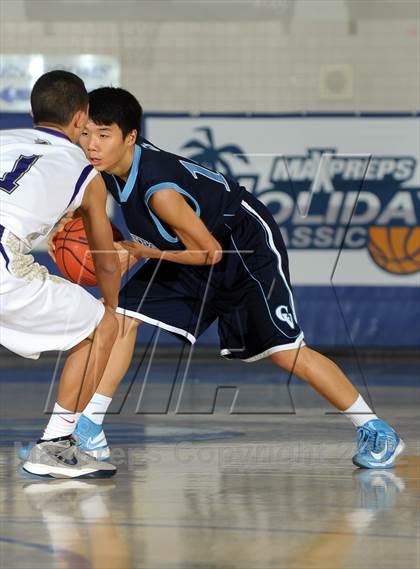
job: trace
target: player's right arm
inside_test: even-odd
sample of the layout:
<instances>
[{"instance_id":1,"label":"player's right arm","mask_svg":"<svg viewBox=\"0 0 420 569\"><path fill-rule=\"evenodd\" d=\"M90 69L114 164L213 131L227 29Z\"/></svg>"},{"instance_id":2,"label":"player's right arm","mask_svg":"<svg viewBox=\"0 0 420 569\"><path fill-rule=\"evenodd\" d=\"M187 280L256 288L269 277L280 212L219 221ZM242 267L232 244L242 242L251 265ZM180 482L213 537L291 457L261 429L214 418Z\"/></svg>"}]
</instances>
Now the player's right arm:
<instances>
[{"instance_id":1,"label":"player's right arm","mask_svg":"<svg viewBox=\"0 0 420 569\"><path fill-rule=\"evenodd\" d=\"M100 174L96 175L91 181L86 188L80 208L90 248L92 250L96 276L98 285L104 300L104 304L115 310L118 303L118 294L120 285L121 275L120 264L117 253L113 244L113 235L110 223L106 211L106 204L107 194L105 184Z\"/></svg>"}]
</instances>

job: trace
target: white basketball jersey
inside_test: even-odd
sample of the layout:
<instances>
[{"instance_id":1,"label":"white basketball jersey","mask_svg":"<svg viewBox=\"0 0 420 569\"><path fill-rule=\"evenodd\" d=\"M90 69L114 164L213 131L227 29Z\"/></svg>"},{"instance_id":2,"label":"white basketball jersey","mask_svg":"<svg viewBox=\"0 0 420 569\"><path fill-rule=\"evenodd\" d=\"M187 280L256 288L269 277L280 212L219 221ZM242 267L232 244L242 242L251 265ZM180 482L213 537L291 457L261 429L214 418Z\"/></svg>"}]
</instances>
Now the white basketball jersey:
<instances>
[{"instance_id":1,"label":"white basketball jersey","mask_svg":"<svg viewBox=\"0 0 420 569\"><path fill-rule=\"evenodd\" d=\"M30 249L48 234L65 212L75 210L81 204L86 187L97 173L85 156L81 148L72 143L64 134L53 130L42 127L35 129L3 130L0 134L0 224L14 234Z\"/></svg>"}]
</instances>

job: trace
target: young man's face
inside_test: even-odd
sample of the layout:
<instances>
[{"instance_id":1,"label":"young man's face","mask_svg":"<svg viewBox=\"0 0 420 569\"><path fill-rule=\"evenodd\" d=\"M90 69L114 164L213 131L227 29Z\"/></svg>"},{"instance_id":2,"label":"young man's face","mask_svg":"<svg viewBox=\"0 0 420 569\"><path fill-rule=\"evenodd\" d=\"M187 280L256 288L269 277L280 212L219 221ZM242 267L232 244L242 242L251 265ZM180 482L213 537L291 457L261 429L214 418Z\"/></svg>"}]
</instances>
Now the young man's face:
<instances>
[{"instance_id":1,"label":"young man's face","mask_svg":"<svg viewBox=\"0 0 420 569\"><path fill-rule=\"evenodd\" d=\"M124 138L121 130L115 122L110 125L98 125L89 120L85 128L82 133L79 141L88 159L97 170L112 173L114 169L118 167L122 161L125 161L128 152L132 149L135 139L131 133Z\"/></svg>"}]
</instances>

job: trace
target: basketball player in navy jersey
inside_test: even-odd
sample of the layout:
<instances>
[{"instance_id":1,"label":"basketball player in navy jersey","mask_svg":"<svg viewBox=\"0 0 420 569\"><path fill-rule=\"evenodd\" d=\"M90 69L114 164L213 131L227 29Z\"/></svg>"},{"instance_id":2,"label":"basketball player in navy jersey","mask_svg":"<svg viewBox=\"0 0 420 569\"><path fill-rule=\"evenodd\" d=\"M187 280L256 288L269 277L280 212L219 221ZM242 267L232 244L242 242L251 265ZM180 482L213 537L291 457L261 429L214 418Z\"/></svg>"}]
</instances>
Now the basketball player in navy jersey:
<instances>
[{"instance_id":1,"label":"basketball player in navy jersey","mask_svg":"<svg viewBox=\"0 0 420 569\"><path fill-rule=\"evenodd\" d=\"M137 326L146 322L169 331L185 341L194 343L210 324L217 319L222 357L250 362L265 358L307 382L335 407L349 418L357 429L357 452L353 458L354 465L366 468L391 468L404 448L404 443L390 426L376 416L344 374L335 363L306 345L297 319L289 273L287 252L278 226L264 205L234 181L191 160L160 149L139 135L142 113L141 105L130 92L117 88L101 88L90 93L90 119L80 141L91 164L102 173L108 190L121 208L133 240L122 243L134 261L148 259L120 291L118 313L121 331L98 389L80 419L76 431L80 437L82 449L105 459L110 453L102 427L102 421L116 388L129 367L135 345Z\"/></svg>"}]
</instances>

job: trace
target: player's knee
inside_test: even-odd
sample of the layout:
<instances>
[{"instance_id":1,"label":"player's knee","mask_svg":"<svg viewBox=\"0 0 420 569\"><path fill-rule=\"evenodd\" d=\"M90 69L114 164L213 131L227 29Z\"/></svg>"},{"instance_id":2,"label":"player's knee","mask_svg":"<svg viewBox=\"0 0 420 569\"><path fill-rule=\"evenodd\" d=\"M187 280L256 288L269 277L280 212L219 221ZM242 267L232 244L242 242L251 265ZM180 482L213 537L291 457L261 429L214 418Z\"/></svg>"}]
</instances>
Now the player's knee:
<instances>
[{"instance_id":1,"label":"player's knee","mask_svg":"<svg viewBox=\"0 0 420 569\"><path fill-rule=\"evenodd\" d=\"M129 317L120 313L116 313L116 317L118 324L118 337L122 338L122 337L126 336L129 332L133 330L137 331L138 326L141 324L141 321L137 319Z\"/></svg>"},{"instance_id":2,"label":"player's knee","mask_svg":"<svg viewBox=\"0 0 420 569\"><path fill-rule=\"evenodd\" d=\"M106 344L113 343L116 339L118 335L118 328L119 330L118 321L116 315L111 312L106 311L96 331L99 332L99 340L101 344Z\"/></svg>"},{"instance_id":3,"label":"player's knee","mask_svg":"<svg viewBox=\"0 0 420 569\"><path fill-rule=\"evenodd\" d=\"M295 349L286 350L277 352L271 355L270 360L276 365L290 372L294 370L297 360L299 351Z\"/></svg>"},{"instance_id":4,"label":"player's knee","mask_svg":"<svg viewBox=\"0 0 420 569\"><path fill-rule=\"evenodd\" d=\"M284 369L299 376L306 375L309 368L314 365L313 358L313 351L306 346L299 347L301 348L281 351L276 353L271 356L271 359L275 364Z\"/></svg>"}]
</instances>

